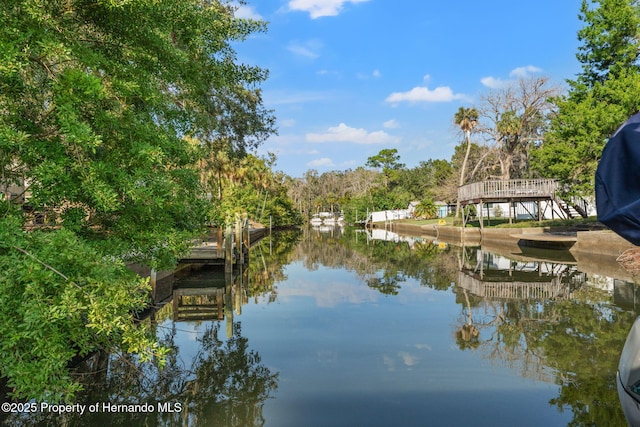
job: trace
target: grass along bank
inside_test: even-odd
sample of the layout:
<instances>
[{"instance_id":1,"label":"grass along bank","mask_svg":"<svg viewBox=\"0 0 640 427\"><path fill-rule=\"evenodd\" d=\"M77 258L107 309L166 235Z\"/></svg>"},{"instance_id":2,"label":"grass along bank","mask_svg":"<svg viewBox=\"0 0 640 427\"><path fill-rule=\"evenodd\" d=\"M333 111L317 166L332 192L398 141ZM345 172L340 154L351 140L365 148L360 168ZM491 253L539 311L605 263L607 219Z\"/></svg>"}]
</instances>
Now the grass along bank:
<instances>
[{"instance_id":1,"label":"grass along bank","mask_svg":"<svg viewBox=\"0 0 640 427\"><path fill-rule=\"evenodd\" d=\"M569 228L578 231L607 230L606 226L599 222L595 216L586 218L545 220L541 221L533 220L519 220L510 224L508 218L493 218L489 221L484 221L484 227L499 228L530 228L539 227L562 228ZM419 219L411 219L394 221L394 223L420 226L427 225L456 226L460 226L460 221L452 217L425 220ZM480 224L478 220L474 220L467 223L467 228L479 228Z\"/></svg>"}]
</instances>

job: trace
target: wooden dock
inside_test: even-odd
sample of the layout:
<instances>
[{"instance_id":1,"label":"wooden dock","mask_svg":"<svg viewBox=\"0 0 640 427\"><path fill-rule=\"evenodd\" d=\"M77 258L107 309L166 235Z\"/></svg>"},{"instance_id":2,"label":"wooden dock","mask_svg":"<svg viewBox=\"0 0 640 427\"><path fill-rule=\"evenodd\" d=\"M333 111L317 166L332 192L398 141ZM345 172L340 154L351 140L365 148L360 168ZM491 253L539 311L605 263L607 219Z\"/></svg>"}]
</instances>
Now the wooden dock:
<instances>
[{"instance_id":1,"label":"wooden dock","mask_svg":"<svg viewBox=\"0 0 640 427\"><path fill-rule=\"evenodd\" d=\"M246 219L237 221L234 227L229 226L224 230L217 230L202 238L194 242L190 252L184 256L178 261L181 263L187 263L213 265L224 265L230 268L235 265L244 264L248 259L248 252L251 245L261 239L268 233L268 229L264 228L250 228Z\"/></svg>"}]
</instances>

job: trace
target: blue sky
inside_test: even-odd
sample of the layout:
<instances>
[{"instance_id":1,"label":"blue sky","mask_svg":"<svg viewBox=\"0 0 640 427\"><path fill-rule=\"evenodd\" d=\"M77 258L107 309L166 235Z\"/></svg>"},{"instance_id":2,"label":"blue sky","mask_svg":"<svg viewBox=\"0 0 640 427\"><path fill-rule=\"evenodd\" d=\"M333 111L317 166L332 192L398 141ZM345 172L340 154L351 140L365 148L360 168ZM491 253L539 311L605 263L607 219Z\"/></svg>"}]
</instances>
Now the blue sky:
<instances>
[{"instance_id":1,"label":"blue sky","mask_svg":"<svg viewBox=\"0 0 640 427\"><path fill-rule=\"evenodd\" d=\"M237 16L259 18L269 22L268 32L255 35L235 46L239 61L269 69L270 77L262 86L265 106L275 111L279 133L260 146L259 153L274 152L278 159L276 168L294 177L302 176L309 168L319 171L354 169L384 148L397 148L403 163L411 168L428 159L450 159L461 137L453 123L453 116L459 107L477 105L480 96L510 80L529 75L546 76L560 85L581 71L575 55L578 47L576 34L583 24L578 18L581 0L540 0L533 2L506 0L461 0L449 2L429 0L278 0L263 1L251 0L237 12Z\"/></svg>"}]
</instances>

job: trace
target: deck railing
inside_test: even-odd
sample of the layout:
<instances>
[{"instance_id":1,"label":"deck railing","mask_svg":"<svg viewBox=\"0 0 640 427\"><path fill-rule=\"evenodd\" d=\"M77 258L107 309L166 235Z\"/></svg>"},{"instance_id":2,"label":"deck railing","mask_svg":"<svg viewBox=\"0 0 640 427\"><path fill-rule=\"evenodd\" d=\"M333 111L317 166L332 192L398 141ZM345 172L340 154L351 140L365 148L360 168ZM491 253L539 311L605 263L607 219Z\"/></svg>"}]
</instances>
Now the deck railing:
<instances>
[{"instance_id":1,"label":"deck railing","mask_svg":"<svg viewBox=\"0 0 640 427\"><path fill-rule=\"evenodd\" d=\"M569 284L562 283L560 276L551 278L549 282L523 282L519 281L503 282L486 282L459 271L457 285L477 296L484 298L491 299L526 300L544 300L552 298L561 298L566 299L571 296Z\"/></svg>"},{"instance_id":2,"label":"deck railing","mask_svg":"<svg viewBox=\"0 0 640 427\"><path fill-rule=\"evenodd\" d=\"M557 181L550 179L516 179L514 180L494 180L477 182L461 186L458 190L458 198L460 202L484 199L537 198L552 198L558 187Z\"/></svg>"}]
</instances>

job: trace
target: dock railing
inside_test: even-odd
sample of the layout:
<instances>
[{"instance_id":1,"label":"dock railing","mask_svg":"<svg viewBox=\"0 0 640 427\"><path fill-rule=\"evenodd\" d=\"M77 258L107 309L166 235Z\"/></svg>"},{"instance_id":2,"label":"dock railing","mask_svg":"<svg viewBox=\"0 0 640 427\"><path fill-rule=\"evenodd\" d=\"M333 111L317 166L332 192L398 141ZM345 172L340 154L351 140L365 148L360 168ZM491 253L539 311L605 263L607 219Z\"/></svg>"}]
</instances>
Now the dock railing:
<instances>
[{"instance_id":1,"label":"dock railing","mask_svg":"<svg viewBox=\"0 0 640 427\"><path fill-rule=\"evenodd\" d=\"M513 180L494 180L482 181L464 185L458 188L458 198L461 204L469 203L481 200L505 200L523 198L553 198L554 194L558 187L557 181L550 179L517 179Z\"/></svg>"}]
</instances>

